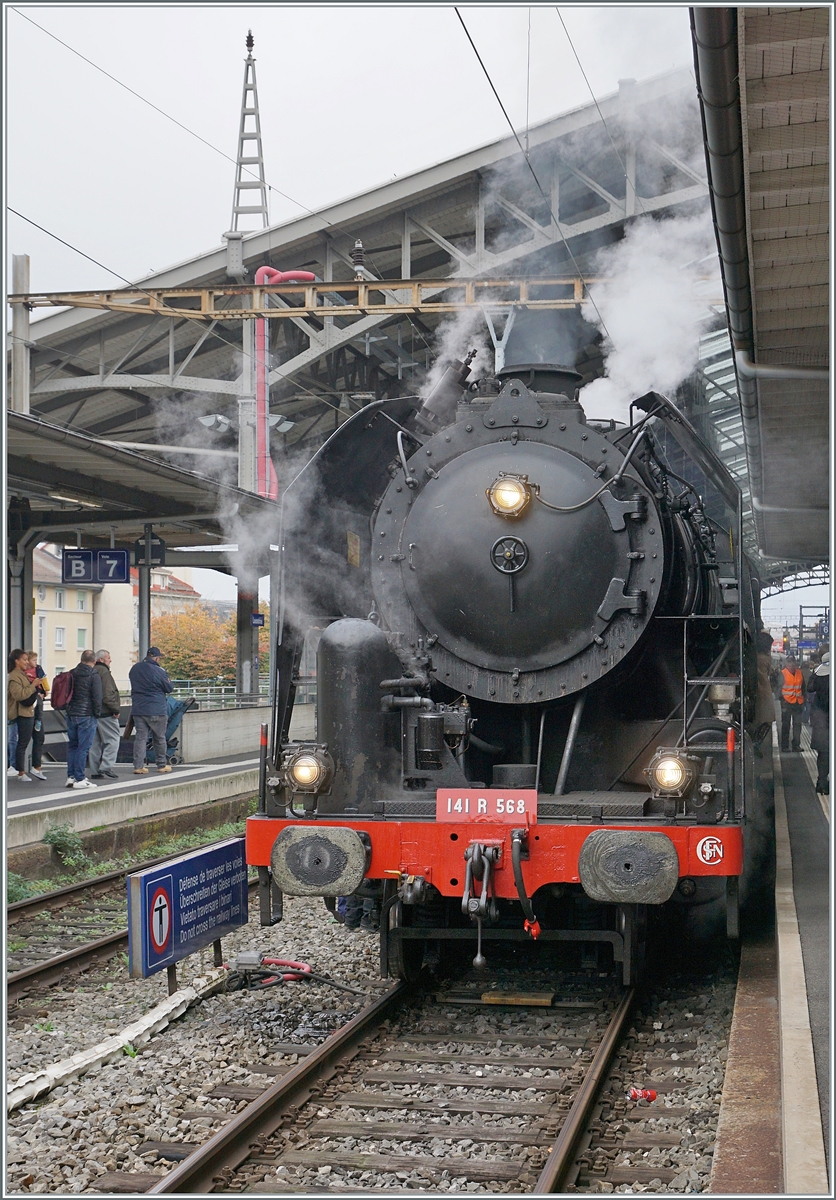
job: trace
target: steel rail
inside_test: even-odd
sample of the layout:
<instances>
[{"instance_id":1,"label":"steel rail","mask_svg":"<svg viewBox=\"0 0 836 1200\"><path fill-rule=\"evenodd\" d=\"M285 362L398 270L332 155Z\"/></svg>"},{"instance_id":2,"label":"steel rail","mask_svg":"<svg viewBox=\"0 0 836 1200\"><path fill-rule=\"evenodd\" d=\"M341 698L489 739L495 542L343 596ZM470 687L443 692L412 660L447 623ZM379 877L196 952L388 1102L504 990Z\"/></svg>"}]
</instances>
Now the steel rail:
<instances>
[{"instance_id":1,"label":"steel rail","mask_svg":"<svg viewBox=\"0 0 836 1200\"><path fill-rule=\"evenodd\" d=\"M97 960L112 958L128 945L128 929L123 929L91 942L81 944L76 948L23 969L7 976L7 1004L33 986L49 984L68 972L83 970ZM250 890L257 886L257 879L250 879L247 884ZM168 859L156 860L162 863Z\"/></svg>"},{"instance_id":2,"label":"steel rail","mask_svg":"<svg viewBox=\"0 0 836 1200\"><path fill-rule=\"evenodd\" d=\"M112 872L97 876L47 892L8 904L6 908L7 924L12 917L15 921L38 912L48 909L56 902L86 892L95 890L127 875L159 865L171 859L170 854L163 857L145 861ZM205 849L217 843L213 841L195 849Z\"/></svg>"},{"instance_id":3,"label":"steel rail","mask_svg":"<svg viewBox=\"0 0 836 1200\"><path fill-rule=\"evenodd\" d=\"M128 944L128 930L121 930L44 961L7 976L7 1003L15 999L24 991L35 985L44 985L59 979L68 971L83 969L102 957L106 959L114 956Z\"/></svg>"},{"instance_id":4,"label":"steel rail","mask_svg":"<svg viewBox=\"0 0 836 1200\"><path fill-rule=\"evenodd\" d=\"M204 1195L209 1193L225 1168L234 1170L248 1157L257 1138L274 1133L287 1107L315 1082L344 1054L358 1043L370 1028L380 1023L400 1002L409 989L404 982L398 982L393 988L371 1003L271 1087L149 1190L149 1194L183 1193Z\"/></svg>"},{"instance_id":5,"label":"steel rail","mask_svg":"<svg viewBox=\"0 0 836 1200\"><path fill-rule=\"evenodd\" d=\"M582 1084L565 1119L559 1135L549 1154L545 1165L533 1190L533 1194L551 1194L563 1191L567 1176L574 1162L574 1155L578 1140L583 1132L603 1078L611 1063L623 1033L627 1025L635 997L635 988L630 988L625 993L609 1024Z\"/></svg>"}]
</instances>

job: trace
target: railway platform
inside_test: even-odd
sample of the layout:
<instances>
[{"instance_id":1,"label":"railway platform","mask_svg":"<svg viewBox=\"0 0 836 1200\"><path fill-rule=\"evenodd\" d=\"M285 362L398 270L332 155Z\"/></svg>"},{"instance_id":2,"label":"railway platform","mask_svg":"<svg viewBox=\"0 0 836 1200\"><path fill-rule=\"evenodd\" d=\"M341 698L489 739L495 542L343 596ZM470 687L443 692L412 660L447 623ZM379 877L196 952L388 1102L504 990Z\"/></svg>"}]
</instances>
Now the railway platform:
<instances>
[{"instance_id":1,"label":"railway platform","mask_svg":"<svg viewBox=\"0 0 836 1200\"><path fill-rule=\"evenodd\" d=\"M117 763L114 769L118 778L99 780L95 789L66 788L66 765L62 762L44 762L45 782L33 779L25 783L9 777L6 790L7 851L41 842L50 825L67 824L80 833L246 794L256 794L258 779L258 756L248 752L216 756L207 762L185 763L174 767L171 773L159 774L151 764L147 776L135 776L132 764ZM311 705L300 705L295 709L290 735L300 739L313 734L313 710Z\"/></svg>"}]
</instances>

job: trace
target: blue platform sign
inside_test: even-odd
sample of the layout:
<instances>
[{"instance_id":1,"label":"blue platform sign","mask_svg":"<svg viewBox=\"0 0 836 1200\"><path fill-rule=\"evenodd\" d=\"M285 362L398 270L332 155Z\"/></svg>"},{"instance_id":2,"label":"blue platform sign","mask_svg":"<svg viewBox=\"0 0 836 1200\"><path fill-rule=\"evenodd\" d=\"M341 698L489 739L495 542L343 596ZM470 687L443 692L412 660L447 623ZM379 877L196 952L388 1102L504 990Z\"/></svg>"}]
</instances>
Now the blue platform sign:
<instances>
[{"instance_id":1,"label":"blue platform sign","mask_svg":"<svg viewBox=\"0 0 836 1200\"><path fill-rule=\"evenodd\" d=\"M130 582L129 567L129 552L125 550L111 549L109 550L96 550L96 583L121 583L125 584Z\"/></svg>"},{"instance_id":2,"label":"blue platform sign","mask_svg":"<svg viewBox=\"0 0 836 1200\"><path fill-rule=\"evenodd\" d=\"M817 649L817 643L815 639L806 639L797 641L797 650L810 649Z\"/></svg>"},{"instance_id":3,"label":"blue platform sign","mask_svg":"<svg viewBox=\"0 0 836 1200\"><path fill-rule=\"evenodd\" d=\"M81 584L94 582L94 552L90 550L77 549L69 550L64 548L62 558L62 582Z\"/></svg>"},{"instance_id":4,"label":"blue platform sign","mask_svg":"<svg viewBox=\"0 0 836 1200\"><path fill-rule=\"evenodd\" d=\"M130 583L128 551L113 549L105 550L77 549L63 549L62 562L62 580L64 584L119 583Z\"/></svg>"},{"instance_id":5,"label":"blue platform sign","mask_svg":"<svg viewBox=\"0 0 836 1200\"><path fill-rule=\"evenodd\" d=\"M243 838L233 838L128 876L128 923L130 976L143 979L173 964L248 923L248 877Z\"/></svg>"},{"instance_id":6,"label":"blue platform sign","mask_svg":"<svg viewBox=\"0 0 836 1200\"><path fill-rule=\"evenodd\" d=\"M265 623L265 614L261 613L251 613L251 627L264 627Z\"/></svg>"}]
</instances>

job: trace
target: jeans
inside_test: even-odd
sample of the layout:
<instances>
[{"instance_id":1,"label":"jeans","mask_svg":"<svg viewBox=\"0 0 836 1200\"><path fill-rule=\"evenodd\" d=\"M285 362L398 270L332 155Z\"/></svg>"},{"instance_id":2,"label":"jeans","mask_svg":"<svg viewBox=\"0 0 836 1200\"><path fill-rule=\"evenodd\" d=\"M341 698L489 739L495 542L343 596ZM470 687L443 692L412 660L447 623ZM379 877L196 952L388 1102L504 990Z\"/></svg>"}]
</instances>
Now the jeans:
<instances>
[{"instance_id":1,"label":"jeans","mask_svg":"<svg viewBox=\"0 0 836 1200\"><path fill-rule=\"evenodd\" d=\"M18 731L17 720L8 722L8 767L15 767L16 763L16 752L18 740Z\"/></svg>"},{"instance_id":2,"label":"jeans","mask_svg":"<svg viewBox=\"0 0 836 1200\"><path fill-rule=\"evenodd\" d=\"M145 764L148 736L152 736L157 768L161 769L167 765L166 748L166 739L167 715L149 716L133 715L135 730L135 738L133 754L133 763L135 771L139 769Z\"/></svg>"},{"instance_id":3,"label":"jeans","mask_svg":"<svg viewBox=\"0 0 836 1200\"><path fill-rule=\"evenodd\" d=\"M27 717L19 716L17 720L17 728L18 734L14 764L19 774L24 771L26 754L32 736L34 724L34 716ZM34 766L39 766L33 761Z\"/></svg>"},{"instance_id":4,"label":"jeans","mask_svg":"<svg viewBox=\"0 0 836 1200\"><path fill-rule=\"evenodd\" d=\"M112 770L116 762L119 748L120 736L120 729L118 716L107 715L98 718L97 728L90 753L90 766L93 773L98 774L108 770Z\"/></svg>"},{"instance_id":5,"label":"jeans","mask_svg":"<svg viewBox=\"0 0 836 1200\"><path fill-rule=\"evenodd\" d=\"M788 753L790 746L790 728L792 725L792 750L797 752L800 748L801 722L803 704L789 704L782 700L781 705L782 714L781 733L781 750Z\"/></svg>"},{"instance_id":6,"label":"jeans","mask_svg":"<svg viewBox=\"0 0 836 1200\"><path fill-rule=\"evenodd\" d=\"M68 738L67 763L67 778L79 781L85 778L85 773L88 754L95 735L97 724L97 718L93 716L77 718L67 715L66 719Z\"/></svg>"}]
</instances>

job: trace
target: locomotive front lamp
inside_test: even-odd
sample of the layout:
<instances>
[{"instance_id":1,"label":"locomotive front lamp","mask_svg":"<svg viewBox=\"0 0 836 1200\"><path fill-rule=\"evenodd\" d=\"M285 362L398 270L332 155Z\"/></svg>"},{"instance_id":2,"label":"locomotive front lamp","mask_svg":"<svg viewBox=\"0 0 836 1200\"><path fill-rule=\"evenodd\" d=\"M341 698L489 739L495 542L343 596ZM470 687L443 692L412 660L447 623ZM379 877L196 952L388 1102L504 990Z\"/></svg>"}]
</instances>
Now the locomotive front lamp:
<instances>
[{"instance_id":1,"label":"locomotive front lamp","mask_svg":"<svg viewBox=\"0 0 836 1200\"><path fill-rule=\"evenodd\" d=\"M291 753L286 759L284 765L285 774L289 785L293 791L313 793L324 791L328 786L333 775L333 763L327 751L320 747L302 747Z\"/></svg>"},{"instance_id":2,"label":"locomotive front lamp","mask_svg":"<svg viewBox=\"0 0 836 1200\"><path fill-rule=\"evenodd\" d=\"M649 782L654 794L672 797L681 797L687 793L695 777L694 768L688 757L666 750L659 750L644 773Z\"/></svg>"},{"instance_id":3,"label":"locomotive front lamp","mask_svg":"<svg viewBox=\"0 0 836 1200\"><path fill-rule=\"evenodd\" d=\"M526 475L514 475L502 473L486 492L488 500L494 513L505 518L514 518L520 515L527 507L531 498L531 489Z\"/></svg>"}]
</instances>

